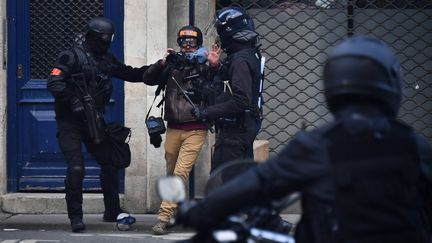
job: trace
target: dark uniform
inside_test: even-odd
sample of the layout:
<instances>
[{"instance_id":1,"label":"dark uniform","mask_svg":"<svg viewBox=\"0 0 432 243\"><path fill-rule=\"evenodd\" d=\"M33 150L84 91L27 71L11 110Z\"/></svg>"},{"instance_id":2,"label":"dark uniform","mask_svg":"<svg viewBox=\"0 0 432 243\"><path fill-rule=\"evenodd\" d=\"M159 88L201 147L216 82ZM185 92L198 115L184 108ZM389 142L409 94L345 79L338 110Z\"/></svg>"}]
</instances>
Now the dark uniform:
<instances>
[{"instance_id":1,"label":"dark uniform","mask_svg":"<svg viewBox=\"0 0 432 243\"><path fill-rule=\"evenodd\" d=\"M229 161L237 159L243 159L251 156L253 148L253 142L258 132L261 119L261 95L260 91L261 73L260 68L261 56L256 47L256 39L258 35L254 30L252 19L245 13L237 8L220 9L216 14L216 26L218 34L221 40L221 48L227 53L227 57L221 62L221 66L217 76L215 77L214 84L216 91L216 99L215 104L207 107L200 110L196 109L192 112L197 117L215 121L218 134L215 144L215 148L212 160L212 170Z\"/></svg>"},{"instance_id":2,"label":"dark uniform","mask_svg":"<svg viewBox=\"0 0 432 243\"><path fill-rule=\"evenodd\" d=\"M57 127L57 136L60 148L64 155L67 163L67 173L65 181L66 198L68 214L71 221L73 231L77 232L85 229L82 219L83 214L82 207L82 184L85 173L84 160L82 150L82 142L86 145L88 151L94 155L101 167L101 173L100 177L105 206L104 221L115 222L117 215L122 212L119 201L118 178L118 169L106 161L101 161L101 157L107 152L100 148L100 140L91 137L84 120L84 114L83 97L87 89L93 101L97 116L97 122L103 131L103 115L112 93L112 77L135 82L142 82L142 76L147 67L135 68L122 64L111 54L107 52L114 32L114 25L109 19L102 17L96 17L89 22L85 41L82 46L77 46L65 51L61 52L48 79L48 88L55 98L55 108Z\"/></svg>"},{"instance_id":3,"label":"dark uniform","mask_svg":"<svg viewBox=\"0 0 432 243\"><path fill-rule=\"evenodd\" d=\"M348 243L414 242L424 243L429 242L427 213L431 202L423 200L431 193L432 169L432 157L431 148L425 140L416 134L411 127L397 120L396 115L400 105L401 95L401 83L399 71L399 63L393 53L384 43L372 38L357 37L349 39L336 47L330 56L325 67L324 84L326 100L330 110L335 116L335 120L329 124L309 132L301 131L292 140L277 156L237 177L212 193L200 203L185 213L184 217L187 224L200 228L210 227L223 219L228 215L250 205L259 205L297 191L302 192L302 217L296 231L296 242L303 243L329 242Z\"/></svg>"},{"instance_id":4,"label":"dark uniform","mask_svg":"<svg viewBox=\"0 0 432 243\"><path fill-rule=\"evenodd\" d=\"M261 76L259 66L259 61L256 55L256 48L247 46L239 46L239 50L233 53L229 53L227 58L223 60L221 69L214 83L218 86L218 94L215 105L207 107L208 119L215 120L218 131L212 163L212 170L229 161L233 160L246 158L249 150L253 148L253 142L256 136L257 122L260 118L260 112L256 106L257 98L257 86Z\"/></svg>"}]
</instances>

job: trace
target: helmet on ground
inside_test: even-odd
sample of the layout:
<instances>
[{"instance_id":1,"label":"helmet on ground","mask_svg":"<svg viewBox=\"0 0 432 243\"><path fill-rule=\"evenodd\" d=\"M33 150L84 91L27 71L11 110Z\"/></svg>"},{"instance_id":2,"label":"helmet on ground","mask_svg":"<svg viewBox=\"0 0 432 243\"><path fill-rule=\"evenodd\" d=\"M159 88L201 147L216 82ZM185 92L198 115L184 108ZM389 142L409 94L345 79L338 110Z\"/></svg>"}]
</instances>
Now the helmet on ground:
<instances>
[{"instance_id":1,"label":"helmet on ground","mask_svg":"<svg viewBox=\"0 0 432 243\"><path fill-rule=\"evenodd\" d=\"M332 112L350 104L347 100L362 100L362 102L371 102L378 105L391 115L396 115L399 109L402 95L401 86L400 64L395 54L383 41L370 37L352 37L344 41L335 47L329 55L324 68L324 88L326 100L330 110Z\"/></svg>"},{"instance_id":2,"label":"helmet on ground","mask_svg":"<svg viewBox=\"0 0 432 243\"><path fill-rule=\"evenodd\" d=\"M121 231L127 231L131 229L133 223L134 224L136 221L136 219L129 214L127 213L121 213L117 216L116 225L117 229Z\"/></svg>"},{"instance_id":3,"label":"helmet on ground","mask_svg":"<svg viewBox=\"0 0 432 243\"><path fill-rule=\"evenodd\" d=\"M105 17L95 17L89 21L87 26L86 41L93 52L97 54L104 54L109 48L112 42L114 35L115 30L113 22L109 19Z\"/></svg>"},{"instance_id":4,"label":"helmet on ground","mask_svg":"<svg viewBox=\"0 0 432 243\"><path fill-rule=\"evenodd\" d=\"M258 35L255 31L255 27L252 19L245 11L238 7L228 7L217 11L215 17L214 24L220 39L222 48L226 47L228 45L234 40L240 42L249 42L256 39Z\"/></svg>"},{"instance_id":5,"label":"helmet on ground","mask_svg":"<svg viewBox=\"0 0 432 243\"><path fill-rule=\"evenodd\" d=\"M202 45L203 43L203 37L202 33L200 29L194 26L188 25L189 26L184 26L178 31L177 36L177 42L179 46L184 48L189 44L191 48L196 48Z\"/></svg>"}]
</instances>

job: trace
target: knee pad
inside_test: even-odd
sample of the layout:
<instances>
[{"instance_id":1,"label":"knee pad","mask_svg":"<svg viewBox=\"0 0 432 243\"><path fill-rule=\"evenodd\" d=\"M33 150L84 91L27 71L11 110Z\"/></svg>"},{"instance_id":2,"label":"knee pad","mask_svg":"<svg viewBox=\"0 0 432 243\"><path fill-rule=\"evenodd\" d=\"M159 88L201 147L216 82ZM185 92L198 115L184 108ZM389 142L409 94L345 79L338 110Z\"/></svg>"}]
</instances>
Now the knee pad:
<instances>
[{"instance_id":1,"label":"knee pad","mask_svg":"<svg viewBox=\"0 0 432 243\"><path fill-rule=\"evenodd\" d=\"M82 179L83 181L85 171L83 166L77 165L76 165L69 167L67 170L67 174L66 183L70 186L77 186L82 184Z\"/></svg>"},{"instance_id":2,"label":"knee pad","mask_svg":"<svg viewBox=\"0 0 432 243\"><path fill-rule=\"evenodd\" d=\"M101 167L101 174L105 176L116 176L118 173L119 169L113 166L108 165L104 165L102 166Z\"/></svg>"}]
</instances>

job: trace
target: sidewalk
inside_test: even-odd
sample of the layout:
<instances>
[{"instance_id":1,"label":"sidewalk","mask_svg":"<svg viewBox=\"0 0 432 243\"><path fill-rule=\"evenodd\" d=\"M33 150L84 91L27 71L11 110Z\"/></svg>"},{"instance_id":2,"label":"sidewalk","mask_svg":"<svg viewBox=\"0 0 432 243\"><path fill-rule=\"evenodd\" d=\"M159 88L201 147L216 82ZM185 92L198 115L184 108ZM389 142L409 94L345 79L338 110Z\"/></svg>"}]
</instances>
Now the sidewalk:
<instances>
[{"instance_id":1,"label":"sidewalk","mask_svg":"<svg viewBox=\"0 0 432 243\"><path fill-rule=\"evenodd\" d=\"M70 231L70 223L66 214L17 214L13 215L9 214L0 214L0 231L27 230L45 231L66 230ZM115 223L109 222L103 222L102 218L103 214L84 214L83 222L85 223L87 230L102 231L117 231ZM157 220L156 215L150 214L132 214L138 220L133 226L133 231L150 232L152 225L156 223Z\"/></svg>"},{"instance_id":2,"label":"sidewalk","mask_svg":"<svg viewBox=\"0 0 432 243\"><path fill-rule=\"evenodd\" d=\"M66 214L6 214L0 212L0 231L27 230L47 231L60 230L70 230L70 225ZM117 231L114 223L102 222L102 214L84 214L83 220L86 225L87 231L91 230L98 231ZM133 226L133 231L146 232L151 232L152 225L156 223L157 219L156 214L131 214L138 220ZM295 214L285 214L281 217L291 222L296 223L301 215ZM181 227L175 227L173 231L187 231Z\"/></svg>"}]
</instances>

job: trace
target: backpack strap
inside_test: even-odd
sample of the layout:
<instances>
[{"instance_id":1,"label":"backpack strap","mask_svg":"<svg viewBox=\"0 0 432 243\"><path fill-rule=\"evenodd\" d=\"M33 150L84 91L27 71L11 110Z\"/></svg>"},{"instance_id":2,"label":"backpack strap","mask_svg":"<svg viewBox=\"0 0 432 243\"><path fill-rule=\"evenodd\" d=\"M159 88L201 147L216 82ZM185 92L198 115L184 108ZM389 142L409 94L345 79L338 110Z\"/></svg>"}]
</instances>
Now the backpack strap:
<instances>
[{"instance_id":1,"label":"backpack strap","mask_svg":"<svg viewBox=\"0 0 432 243\"><path fill-rule=\"evenodd\" d=\"M90 63L86 54L82 48L75 46L72 49L78 59L79 63L82 65L90 65Z\"/></svg>"},{"instance_id":2,"label":"backpack strap","mask_svg":"<svg viewBox=\"0 0 432 243\"><path fill-rule=\"evenodd\" d=\"M94 62L92 62L85 52L81 47L75 46L72 49L72 50L77 58L80 65L81 73L82 73L86 74L88 70L91 74L92 78L89 83L93 88L96 86L96 82L95 81L96 75Z\"/></svg>"},{"instance_id":3,"label":"backpack strap","mask_svg":"<svg viewBox=\"0 0 432 243\"><path fill-rule=\"evenodd\" d=\"M259 71L260 75L258 81L253 74L253 81L252 90L253 100L250 108L261 121L262 117L263 110L264 100L262 95L264 86L265 74L265 62L266 60L264 56L262 56L259 50L259 46L257 46L253 53L256 58L259 67ZM247 60L250 60L250 56L251 52L239 52L232 55L228 61L229 62L228 66L235 58L243 57ZM249 62L247 62L250 71L252 72L254 69Z\"/></svg>"}]
</instances>

